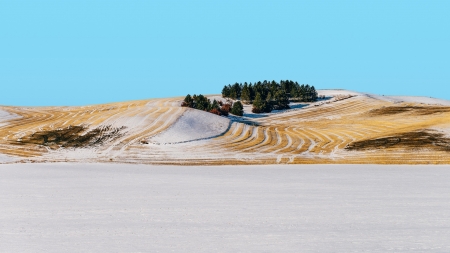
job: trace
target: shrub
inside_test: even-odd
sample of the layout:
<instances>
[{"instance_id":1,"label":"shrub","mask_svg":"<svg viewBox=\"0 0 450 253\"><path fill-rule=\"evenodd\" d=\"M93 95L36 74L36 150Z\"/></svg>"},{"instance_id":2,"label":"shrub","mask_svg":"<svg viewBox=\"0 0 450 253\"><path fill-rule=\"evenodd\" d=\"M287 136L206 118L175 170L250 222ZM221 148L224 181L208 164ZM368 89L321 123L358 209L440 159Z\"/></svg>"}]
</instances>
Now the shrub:
<instances>
[{"instance_id":1,"label":"shrub","mask_svg":"<svg viewBox=\"0 0 450 253\"><path fill-rule=\"evenodd\" d=\"M228 104L224 104L221 108L221 112L222 111L230 112L232 105L227 103Z\"/></svg>"},{"instance_id":2,"label":"shrub","mask_svg":"<svg viewBox=\"0 0 450 253\"><path fill-rule=\"evenodd\" d=\"M262 112L259 108L253 107L252 110L253 113L262 113Z\"/></svg>"},{"instance_id":3,"label":"shrub","mask_svg":"<svg viewBox=\"0 0 450 253\"><path fill-rule=\"evenodd\" d=\"M217 109L215 108L209 111L209 112L220 116L221 114L221 112Z\"/></svg>"}]
</instances>

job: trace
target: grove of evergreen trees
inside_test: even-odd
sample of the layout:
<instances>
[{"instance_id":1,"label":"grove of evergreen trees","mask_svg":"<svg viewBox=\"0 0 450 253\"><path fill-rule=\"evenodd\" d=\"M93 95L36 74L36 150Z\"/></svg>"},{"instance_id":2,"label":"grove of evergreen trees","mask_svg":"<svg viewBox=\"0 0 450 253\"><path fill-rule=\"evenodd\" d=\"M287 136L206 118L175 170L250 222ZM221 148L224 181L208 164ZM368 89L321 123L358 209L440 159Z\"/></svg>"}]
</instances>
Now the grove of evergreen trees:
<instances>
[{"instance_id":1,"label":"grove of evergreen trees","mask_svg":"<svg viewBox=\"0 0 450 253\"><path fill-rule=\"evenodd\" d=\"M244 103L253 105L252 112L257 113L269 112L274 109L278 110L283 109L289 109L289 105L290 101L301 102L312 102L317 100L318 96L314 86L299 84L290 80L283 80L279 82L273 81L267 81L260 82L250 83L245 82L244 84L240 83L225 85L222 91L222 96L225 98L229 98L234 100L239 99Z\"/></svg>"},{"instance_id":2,"label":"grove of evergreen trees","mask_svg":"<svg viewBox=\"0 0 450 253\"><path fill-rule=\"evenodd\" d=\"M224 103L221 101L216 101L215 99L211 102L208 98L200 94L191 96L189 93L185 98L181 105L183 107L188 107L200 110L205 111L218 115L228 116L230 112L234 115L243 116L242 105L239 101L235 103L230 102ZM241 111L233 108L239 108L240 104Z\"/></svg>"},{"instance_id":3,"label":"grove of evergreen trees","mask_svg":"<svg viewBox=\"0 0 450 253\"><path fill-rule=\"evenodd\" d=\"M222 91L222 98L228 98L226 103L214 99L212 102L206 97L202 95L187 95L182 104L183 107L188 107L213 113L219 115L228 116L229 113L239 116L243 116L243 106L241 101L246 104L252 104L252 112L257 113L266 113L274 110L289 109L290 102L313 102L319 98L314 86L299 84L290 80L281 80L280 82L263 80L263 82L259 81L254 83L238 83L225 85ZM234 103L228 99L241 100Z\"/></svg>"}]
</instances>

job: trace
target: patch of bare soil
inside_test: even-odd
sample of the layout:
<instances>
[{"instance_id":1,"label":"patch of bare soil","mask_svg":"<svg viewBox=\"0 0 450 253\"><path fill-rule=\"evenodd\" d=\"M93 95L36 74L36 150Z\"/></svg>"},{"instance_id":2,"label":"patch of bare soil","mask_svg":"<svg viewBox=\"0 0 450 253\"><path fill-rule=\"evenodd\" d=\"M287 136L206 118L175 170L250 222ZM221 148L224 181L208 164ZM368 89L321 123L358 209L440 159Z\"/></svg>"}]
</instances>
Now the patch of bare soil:
<instances>
[{"instance_id":1,"label":"patch of bare soil","mask_svg":"<svg viewBox=\"0 0 450 253\"><path fill-rule=\"evenodd\" d=\"M90 130L85 126L70 126L62 129L60 129L41 131L36 132L28 136L26 136L16 141L11 142L12 144L21 145L31 144L47 146L53 149L57 149L61 147L66 148L80 148L97 146L114 139L123 136L122 130L126 127L114 128L110 126L104 126Z\"/></svg>"},{"instance_id":2,"label":"patch of bare soil","mask_svg":"<svg viewBox=\"0 0 450 253\"><path fill-rule=\"evenodd\" d=\"M375 109L368 112L372 116L393 115L403 113L411 113L417 115L430 115L438 113L450 112L450 107L440 106L422 106L424 107L418 106L391 106L387 107L383 107L378 109Z\"/></svg>"},{"instance_id":3,"label":"patch of bare soil","mask_svg":"<svg viewBox=\"0 0 450 253\"><path fill-rule=\"evenodd\" d=\"M450 138L447 137L442 133L431 130L421 130L419 131L402 133L392 136L385 137L365 140L354 142L350 144L345 148L348 150L355 150L359 151L366 150L375 150L391 148L423 149L431 149L439 151L450 151Z\"/></svg>"}]
</instances>

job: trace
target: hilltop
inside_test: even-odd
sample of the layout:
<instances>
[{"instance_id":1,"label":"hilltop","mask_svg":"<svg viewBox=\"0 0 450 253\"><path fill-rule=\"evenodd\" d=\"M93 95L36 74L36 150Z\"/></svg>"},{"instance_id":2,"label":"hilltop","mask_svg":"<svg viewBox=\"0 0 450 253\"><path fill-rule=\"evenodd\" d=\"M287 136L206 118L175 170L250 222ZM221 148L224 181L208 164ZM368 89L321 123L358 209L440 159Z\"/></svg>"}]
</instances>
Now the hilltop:
<instances>
[{"instance_id":1,"label":"hilltop","mask_svg":"<svg viewBox=\"0 0 450 253\"><path fill-rule=\"evenodd\" d=\"M224 117L198 110L181 106L183 98L156 99L77 107L0 107L0 163L27 162L106 162L191 165L200 164L255 164L340 163L403 164L450 164L450 101L423 97L380 96L345 90L317 90L320 99L315 102L290 103L290 109L274 111L267 113L253 113L250 105L244 105L244 115ZM221 95L210 95L210 99L222 100Z\"/></svg>"}]
</instances>

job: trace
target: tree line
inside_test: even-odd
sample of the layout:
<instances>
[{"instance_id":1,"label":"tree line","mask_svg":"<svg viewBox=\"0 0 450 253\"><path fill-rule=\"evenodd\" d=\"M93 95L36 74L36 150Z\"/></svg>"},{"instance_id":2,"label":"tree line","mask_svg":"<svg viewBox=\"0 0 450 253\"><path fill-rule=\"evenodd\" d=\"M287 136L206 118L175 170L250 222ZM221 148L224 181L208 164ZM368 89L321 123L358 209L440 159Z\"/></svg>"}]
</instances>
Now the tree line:
<instances>
[{"instance_id":1,"label":"tree line","mask_svg":"<svg viewBox=\"0 0 450 253\"><path fill-rule=\"evenodd\" d=\"M224 103L221 101L214 100L212 101L206 97L200 94L191 96L189 93L185 98L181 105L183 107L188 107L200 110L205 111L218 115L228 116L230 113L239 116L243 116L243 104L239 101L233 102L229 100Z\"/></svg>"},{"instance_id":2,"label":"tree line","mask_svg":"<svg viewBox=\"0 0 450 253\"><path fill-rule=\"evenodd\" d=\"M229 98L235 100L240 100L246 104L252 104L252 111L255 113L271 112L273 110L290 109L289 105L290 101L301 102L313 102L319 98L314 86L299 84L290 80L281 80L280 82L263 80L253 83L238 83L225 85L222 91L222 96L225 98Z\"/></svg>"}]
</instances>

